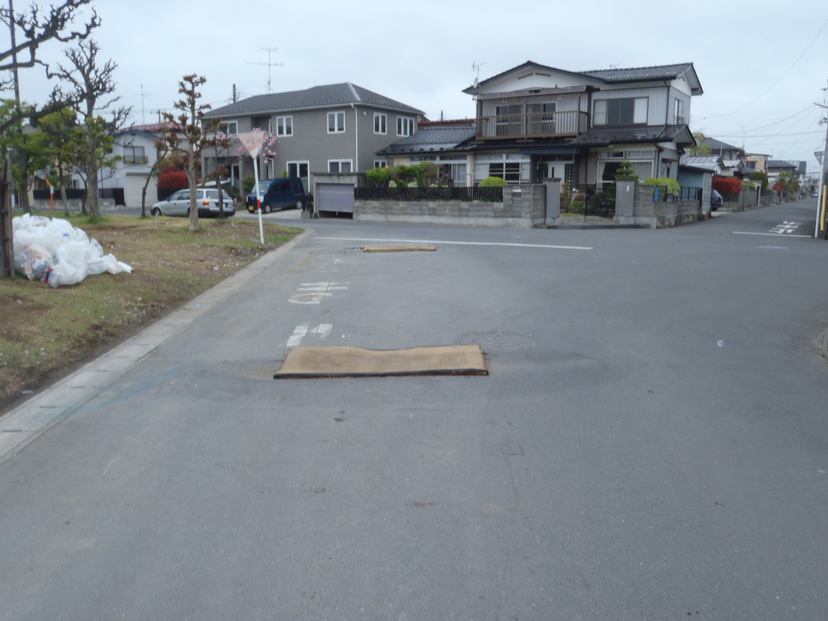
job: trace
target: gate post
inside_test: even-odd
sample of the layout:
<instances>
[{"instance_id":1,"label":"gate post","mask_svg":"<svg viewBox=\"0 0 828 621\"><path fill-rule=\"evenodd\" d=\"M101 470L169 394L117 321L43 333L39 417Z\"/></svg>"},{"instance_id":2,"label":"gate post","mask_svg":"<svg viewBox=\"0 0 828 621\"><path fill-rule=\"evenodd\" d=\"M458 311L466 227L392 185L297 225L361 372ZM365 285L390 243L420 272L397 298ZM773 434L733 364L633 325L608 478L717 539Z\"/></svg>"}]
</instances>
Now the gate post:
<instances>
[{"instance_id":1,"label":"gate post","mask_svg":"<svg viewBox=\"0 0 828 621\"><path fill-rule=\"evenodd\" d=\"M634 195L635 181L628 181L618 180L616 183L615 215L613 219L619 224L626 225L635 223L634 212Z\"/></svg>"},{"instance_id":2,"label":"gate post","mask_svg":"<svg viewBox=\"0 0 828 621\"><path fill-rule=\"evenodd\" d=\"M545 221L546 226L559 226L561 222L560 211L561 179L544 179L545 193L545 202L546 206Z\"/></svg>"}]
</instances>

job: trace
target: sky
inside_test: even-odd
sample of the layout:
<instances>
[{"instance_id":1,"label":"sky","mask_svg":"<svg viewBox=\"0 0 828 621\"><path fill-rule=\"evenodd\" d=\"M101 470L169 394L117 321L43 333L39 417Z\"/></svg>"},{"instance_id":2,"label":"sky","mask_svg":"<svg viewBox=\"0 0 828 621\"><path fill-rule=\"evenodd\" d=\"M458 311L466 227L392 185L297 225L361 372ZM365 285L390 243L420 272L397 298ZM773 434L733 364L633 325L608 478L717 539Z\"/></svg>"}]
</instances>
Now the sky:
<instances>
[{"instance_id":1,"label":"sky","mask_svg":"<svg viewBox=\"0 0 828 621\"><path fill-rule=\"evenodd\" d=\"M206 78L201 101L217 108L231 101L234 85L241 98L267 93L300 90L320 85L349 82L423 111L429 119L471 118L475 109L472 97L462 92L478 77L481 81L529 61L573 72L613 68L628 68L692 62L705 92L691 101L690 129L733 145L780 160L806 161L809 173L820 169L813 152L825 149L827 109L815 104L828 105L828 2L824 0L754 1L749 3L697 0L692 3L671 3L660 0L523 0L507 3L488 0L421 0L417 2L305 0L298 1L246 0L237 4L223 0L95 0L94 6L103 24L92 35L101 47L100 58L113 60L118 66L114 74L121 105L131 106L134 124L157 122L160 110L172 110L181 76L194 73ZM20 72L21 99L42 104L52 88L39 68ZM41 59L51 62L65 61L61 45L52 43L41 48ZM26 6L25 0L16 0L17 12ZM37 1L43 6L57 0Z\"/></svg>"}]
</instances>

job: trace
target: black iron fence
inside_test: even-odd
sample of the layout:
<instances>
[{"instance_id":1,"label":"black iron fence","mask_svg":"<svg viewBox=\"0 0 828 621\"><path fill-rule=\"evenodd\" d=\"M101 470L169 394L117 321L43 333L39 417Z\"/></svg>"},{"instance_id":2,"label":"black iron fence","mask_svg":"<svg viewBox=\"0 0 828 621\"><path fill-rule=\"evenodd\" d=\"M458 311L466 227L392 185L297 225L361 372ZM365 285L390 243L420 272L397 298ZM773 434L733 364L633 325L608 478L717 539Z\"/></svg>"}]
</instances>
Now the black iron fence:
<instances>
[{"instance_id":1,"label":"black iron fence","mask_svg":"<svg viewBox=\"0 0 828 621\"><path fill-rule=\"evenodd\" d=\"M565 214L574 214L588 216L595 216L607 218L612 218L615 213L615 188L608 186L603 190L595 184L589 185L580 185L575 189L563 192L561 196L561 212Z\"/></svg>"},{"instance_id":2,"label":"black iron fence","mask_svg":"<svg viewBox=\"0 0 828 621\"><path fill-rule=\"evenodd\" d=\"M503 187L463 187L433 186L431 187L361 187L355 189L355 199L360 200L416 201L472 201L503 202Z\"/></svg>"}]
</instances>

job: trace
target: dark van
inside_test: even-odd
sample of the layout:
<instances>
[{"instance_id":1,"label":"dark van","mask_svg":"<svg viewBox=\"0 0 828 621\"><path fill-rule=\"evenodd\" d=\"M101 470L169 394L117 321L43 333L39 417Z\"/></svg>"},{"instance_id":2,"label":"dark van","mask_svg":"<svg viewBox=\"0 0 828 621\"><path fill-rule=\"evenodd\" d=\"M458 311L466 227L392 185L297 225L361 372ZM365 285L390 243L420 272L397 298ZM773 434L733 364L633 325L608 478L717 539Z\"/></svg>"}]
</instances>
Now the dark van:
<instances>
[{"instance_id":1,"label":"dark van","mask_svg":"<svg viewBox=\"0 0 828 621\"><path fill-rule=\"evenodd\" d=\"M264 180L259 182L259 191L261 198L262 213L269 213L274 210L292 208L302 209L306 200L305 190L301 179L294 177L287 177L273 180ZM256 209L257 194L255 189L247 196L246 203L247 208L250 213L255 213Z\"/></svg>"}]
</instances>

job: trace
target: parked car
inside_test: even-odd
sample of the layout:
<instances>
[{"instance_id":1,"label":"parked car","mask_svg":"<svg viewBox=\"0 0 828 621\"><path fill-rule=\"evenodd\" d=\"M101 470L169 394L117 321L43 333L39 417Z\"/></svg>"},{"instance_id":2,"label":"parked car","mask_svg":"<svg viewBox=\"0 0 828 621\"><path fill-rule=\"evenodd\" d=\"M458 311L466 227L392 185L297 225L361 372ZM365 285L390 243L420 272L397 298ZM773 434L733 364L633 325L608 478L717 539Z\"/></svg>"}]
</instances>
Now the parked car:
<instances>
[{"instance_id":1,"label":"parked car","mask_svg":"<svg viewBox=\"0 0 828 621\"><path fill-rule=\"evenodd\" d=\"M175 192L167 200L156 202L151 209L151 215L156 216L189 216L190 210L190 189L183 189ZM199 217L216 217L220 216L218 188L198 188L197 192L196 201ZM235 214L235 209L232 197L226 192L222 190L224 206L224 215L228 217Z\"/></svg>"},{"instance_id":2,"label":"parked car","mask_svg":"<svg viewBox=\"0 0 828 621\"><path fill-rule=\"evenodd\" d=\"M711 211L715 211L716 210L723 205L723 198L721 194L716 190L712 190L711 197L710 201Z\"/></svg>"},{"instance_id":3,"label":"parked car","mask_svg":"<svg viewBox=\"0 0 828 621\"><path fill-rule=\"evenodd\" d=\"M269 213L273 210L293 208L302 209L307 199L303 183L298 177L286 177L274 180L259 181L259 194L261 198L261 208L263 213ZM255 187L252 192L247 195L246 204L248 211L253 214L256 210L257 193Z\"/></svg>"}]
</instances>

